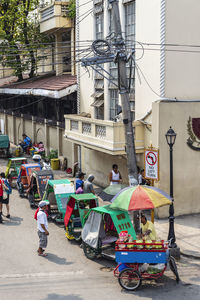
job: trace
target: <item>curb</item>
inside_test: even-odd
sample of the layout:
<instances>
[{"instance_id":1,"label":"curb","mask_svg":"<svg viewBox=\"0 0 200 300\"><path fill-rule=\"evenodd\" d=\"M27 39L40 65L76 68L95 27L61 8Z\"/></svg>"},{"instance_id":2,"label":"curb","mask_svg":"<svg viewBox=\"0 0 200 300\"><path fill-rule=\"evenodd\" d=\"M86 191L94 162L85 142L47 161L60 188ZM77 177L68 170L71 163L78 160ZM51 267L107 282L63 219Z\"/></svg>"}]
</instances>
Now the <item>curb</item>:
<instances>
[{"instance_id":1,"label":"curb","mask_svg":"<svg viewBox=\"0 0 200 300\"><path fill-rule=\"evenodd\" d=\"M185 253L181 251L180 252L181 255L186 257L200 260L200 256L197 256L190 254Z\"/></svg>"}]
</instances>

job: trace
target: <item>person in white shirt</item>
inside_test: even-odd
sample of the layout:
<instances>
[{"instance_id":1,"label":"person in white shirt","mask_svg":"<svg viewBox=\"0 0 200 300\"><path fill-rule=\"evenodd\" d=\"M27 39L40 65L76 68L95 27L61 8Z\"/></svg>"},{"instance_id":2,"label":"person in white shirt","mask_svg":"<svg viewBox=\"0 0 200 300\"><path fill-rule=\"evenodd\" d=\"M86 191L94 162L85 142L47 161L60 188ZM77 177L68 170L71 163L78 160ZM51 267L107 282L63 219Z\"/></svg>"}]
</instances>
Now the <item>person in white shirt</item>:
<instances>
[{"instance_id":1,"label":"person in white shirt","mask_svg":"<svg viewBox=\"0 0 200 300\"><path fill-rule=\"evenodd\" d=\"M40 201L39 204L39 210L37 216L37 225L39 240L39 247L37 251L39 256L47 256L47 254L43 252L46 251L43 249L47 247L47 236L49 235L48 228L48 224L47 215L44 210L48 210L48 206L49 202L47 201Z\"/></svg>"},{"instance_id":2,"label":"person in white shirt","mask_svg":"<svg viewBox=\"0 0 200 300\"><path fill-rule=\"evenodd\" d=\"M117 164L113 164L112 169L113 170L109 173L109 177L110 185L122 183L122 178L120 173L118 169L118 165Z\"/></svg>"}]
</instances>

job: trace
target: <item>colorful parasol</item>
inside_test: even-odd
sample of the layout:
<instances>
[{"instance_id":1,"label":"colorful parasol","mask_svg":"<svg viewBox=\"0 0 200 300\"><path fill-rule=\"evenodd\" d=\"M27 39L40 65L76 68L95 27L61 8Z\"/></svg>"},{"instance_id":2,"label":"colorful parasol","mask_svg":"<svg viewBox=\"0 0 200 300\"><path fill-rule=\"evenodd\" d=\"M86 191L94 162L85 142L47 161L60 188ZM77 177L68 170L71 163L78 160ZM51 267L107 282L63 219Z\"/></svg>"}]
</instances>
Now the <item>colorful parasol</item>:
<instances>
[{"instance_id":1,"label":"colorful parasol","mask_svg":"<svg viewBox=\"0 0 200 300\"><path fill-rule=\"evenodd\" d=\"M140 185L136 185L138 186L129 187L125 188L115 195L111 201L112 203L110 207L114 209L120 209L128 211L139 210L154 209L154 208L172 204L171 203L171 199L169 195L156 187L150 186Z\"/></svg>"},{"instance_id":2,"label":"colorful parasol","mask_svg":"<svg viewBox=\"0 0 200 300\"><path fill-rule=\"evenodd\" d=\"M103 201L111 201L113 197L123 189L128 186L124 184L112 184L114 185L110 185L100 192L98 195Z\"/></svg>"}]
</instances>

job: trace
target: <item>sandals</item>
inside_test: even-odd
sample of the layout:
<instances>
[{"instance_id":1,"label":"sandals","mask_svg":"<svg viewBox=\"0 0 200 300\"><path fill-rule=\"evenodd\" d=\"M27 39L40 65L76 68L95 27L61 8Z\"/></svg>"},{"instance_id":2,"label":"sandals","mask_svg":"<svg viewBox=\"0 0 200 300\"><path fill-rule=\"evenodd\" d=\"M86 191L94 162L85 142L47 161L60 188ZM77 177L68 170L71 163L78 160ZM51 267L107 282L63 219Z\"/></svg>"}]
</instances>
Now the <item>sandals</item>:
<instances>
[{"instance_id":1,"label":"sandals","mask_svg":"<svg viewBox=\"0 0 200 300\"><path fill-rule=\"evenodd\" d=\"M39 256L47 257L49 255L46 253L38 253L38 257Z\"/></svg>"}]
</instances>

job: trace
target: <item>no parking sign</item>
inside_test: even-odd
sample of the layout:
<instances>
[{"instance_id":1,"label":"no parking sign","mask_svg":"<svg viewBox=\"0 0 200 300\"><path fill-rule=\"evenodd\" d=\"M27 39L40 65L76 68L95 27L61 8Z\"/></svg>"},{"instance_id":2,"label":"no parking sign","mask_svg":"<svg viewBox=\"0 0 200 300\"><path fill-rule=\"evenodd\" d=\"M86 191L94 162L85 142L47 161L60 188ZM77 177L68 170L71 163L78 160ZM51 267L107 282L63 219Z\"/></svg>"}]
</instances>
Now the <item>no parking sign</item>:
<instances>
[{"instance_id":1,"label":"no parking sign","mask_svg":"<svg viewBox=\"0 0 200 300\"><path fill-rule=\"evenodd\" d=\"M147 149L149 150L145 150L144 157L145 164L144 162L145 170L145 178L149 179L158 180L159 180L159 150L151 149Z\"/></svg>"}]
</instances>

